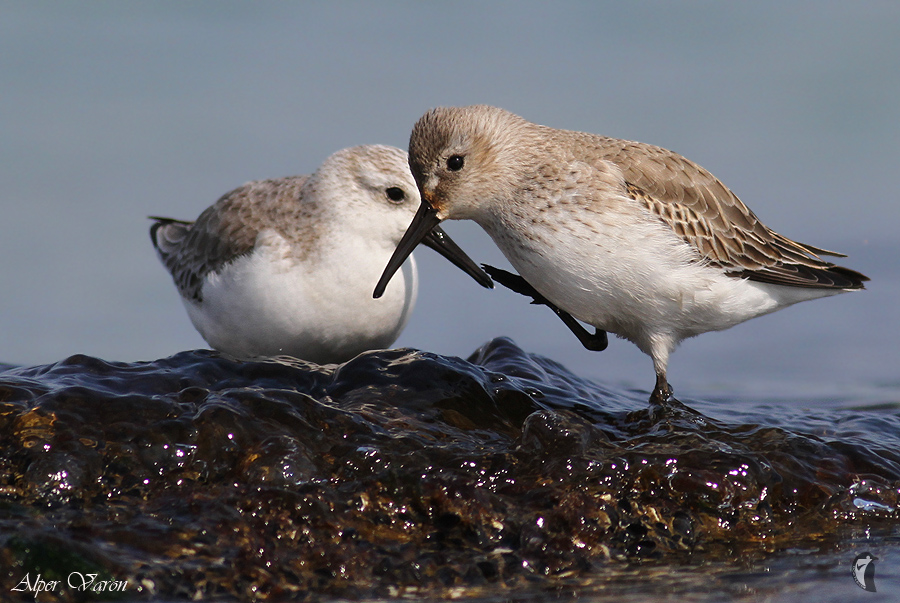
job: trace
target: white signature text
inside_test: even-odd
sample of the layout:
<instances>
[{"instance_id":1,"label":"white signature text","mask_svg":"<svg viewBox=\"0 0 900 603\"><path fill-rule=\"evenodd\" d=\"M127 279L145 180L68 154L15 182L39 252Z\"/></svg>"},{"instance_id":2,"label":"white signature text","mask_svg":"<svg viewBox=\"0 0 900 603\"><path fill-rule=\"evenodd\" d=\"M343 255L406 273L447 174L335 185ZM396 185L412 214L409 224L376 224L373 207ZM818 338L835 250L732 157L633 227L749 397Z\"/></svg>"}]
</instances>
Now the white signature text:
<instances>
[{"instance_id":1,"label":"white signature text","mask_svg":"<svg viewBox=\"0 0 900 603\"><path fill-rule=\"evenodd\" d=\"M128 586L128 580L97 580L99 574L92 573L70 572L65 583L69 588L79 591L88 591L96 593L105 592L124 592ZM62 580L44 580L39 572L33 580L29 573L10 591L17 592L32 592L36 597L39 592L54 592L62 585Z\"/></svg>"}]
</instances>

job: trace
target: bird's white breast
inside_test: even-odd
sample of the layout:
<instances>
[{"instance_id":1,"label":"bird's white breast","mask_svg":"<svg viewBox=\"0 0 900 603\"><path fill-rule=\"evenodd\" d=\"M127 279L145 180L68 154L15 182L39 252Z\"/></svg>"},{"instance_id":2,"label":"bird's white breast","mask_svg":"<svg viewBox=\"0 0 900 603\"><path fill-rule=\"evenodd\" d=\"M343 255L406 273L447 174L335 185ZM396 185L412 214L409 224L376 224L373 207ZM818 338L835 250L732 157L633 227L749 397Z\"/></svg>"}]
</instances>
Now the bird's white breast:
<instances>
[{"instance_id":1,"label":"bird's white breast","mask_svg":"<svg viewBox=\"0 0 900 603\"><path fill-rule=\"evenodd\" d=\"M320 244L341 250L338 254L325 249L303 260L298 260L284 240L271 230L260 234L255 251L206 276L202 291L203 302L183 300L194 325L211 346L239 357L285 354L321 363L342 361L366 350L389 347L396 339L408 320L417 296L417 276L414 258L407 261L380 299L373 299L371 292L390 254L389 248L382 252L361 241L357 243L320 240Z\"/></svg>"}]
</instances>

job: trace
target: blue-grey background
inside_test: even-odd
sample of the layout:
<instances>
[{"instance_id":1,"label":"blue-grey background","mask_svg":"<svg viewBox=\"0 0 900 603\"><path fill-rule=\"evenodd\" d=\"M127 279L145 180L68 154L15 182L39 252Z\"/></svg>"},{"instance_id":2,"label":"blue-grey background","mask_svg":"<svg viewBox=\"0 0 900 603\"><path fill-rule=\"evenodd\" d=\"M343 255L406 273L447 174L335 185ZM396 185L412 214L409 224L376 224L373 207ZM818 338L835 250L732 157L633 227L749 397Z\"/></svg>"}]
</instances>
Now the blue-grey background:
<instances>
[{"instance_id":1,"label":"blue-grey background","mask_svg":"<svg viewBox=\"0 0 900 603\"><path fill-rule=\"evenodd\" d=\"M654 143L677 151L707 167L735 191L768 225L791 238L851 254L844 263L873 277L868 291L805 304L685 343L670 363L670 378L678 394L711 397L791 397L843 401L900 400L900 286L897 177L900 163L900 2L666 2L240 3L219 1L126 3L0 2L0 362L37 365L79 352L120 361L151 359L206 345L191 327L168 275L155 258L147 233L151 213L191 220L223 193L248 180L310 172L333 151L359 143L385 143L405 148L410 127L423 112L436 105L495 104L539 123ZM417 252L422 281L417 311L397 344L465 356L491 337L508 334L524 348L556 359L580 375L611 384L649 388L653 381L651 362L629 343L615 339L605 353L587 353L553 315L504 290L485 291L429 249ZM476 260L507 265L488 239L474 224L453 222L445 228Z\"/></svg>"}]
</instances>

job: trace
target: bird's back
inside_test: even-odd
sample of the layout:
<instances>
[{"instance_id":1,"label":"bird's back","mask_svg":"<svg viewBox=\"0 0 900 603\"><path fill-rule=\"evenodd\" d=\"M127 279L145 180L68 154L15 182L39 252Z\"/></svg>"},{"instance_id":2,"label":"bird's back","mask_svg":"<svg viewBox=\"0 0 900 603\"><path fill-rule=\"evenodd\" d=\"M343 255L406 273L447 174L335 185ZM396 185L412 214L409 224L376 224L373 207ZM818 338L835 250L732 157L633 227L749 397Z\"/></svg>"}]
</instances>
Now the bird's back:
<instances>
[{"instance_id":1,"label":"bird's back","mask_svg":"<svg viewBox=\"0 0 900 603\"><path fill-rule=\"evenodd\" d=\"M839 289L862 289L868 277L854 270L823 260L821 256L846 257L842 254L792 240L770 229L727 187L709 171L679 154L657 146L578 132L558 131L583 153L599 161L609 162L621 171L625 194L656 216L699 253L704 260L723 269L731 276L782 286Z\"/></svg>"},{"instance_id":2,"label":"bird's back","mask_svg":"<svg viewBox=\"0 0 900 603\"><path fill-rule=\"evenodd\" d=\"M202 301L202 288L205 277L253 250L260 231L266 228L291 230L290 236L303 236L308 233L296 216L303 211L297 200L307 175L250 182L224 195L193 222L152 216L154 223L150 229L151 240L161 261L169 271L182 297L198 302Z\"/></svg>"}]
</instances>

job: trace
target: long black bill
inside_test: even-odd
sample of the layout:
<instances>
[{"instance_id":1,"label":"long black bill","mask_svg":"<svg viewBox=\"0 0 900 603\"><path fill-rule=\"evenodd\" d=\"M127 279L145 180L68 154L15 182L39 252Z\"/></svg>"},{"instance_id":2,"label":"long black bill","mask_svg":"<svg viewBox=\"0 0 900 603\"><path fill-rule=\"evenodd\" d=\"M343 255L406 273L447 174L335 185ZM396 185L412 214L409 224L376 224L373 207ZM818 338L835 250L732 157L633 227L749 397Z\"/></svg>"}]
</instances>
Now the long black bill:
<instances>
[{"instance_id":1,"label":"long black bill","mask_svg":"<svg viewBox=\"0 0 900 603\"><path fill-rule=\"evenodd\" d=\"M468 274L484 288L493 288L493 280L477 265L467 255L439 226L435 226L430 232L426 234L421 243L436 251L456 266Z\"/></svg>"},{"instance_id":2,"label":"long black bill","mask_svg":"<svg viewBox=\"0 0 900 603\"><path fill-rule=\"evenodd\" d=\"M475 279L478 283L487 288L493 288L493 280L461 250L438 225L440 221L435 211L428 203L423 201L411 223L388 263L373 293L373 298L381 298L390 280L403 263L419 244L423 243L435 250Z\"/></svg>"}]
</instances>

